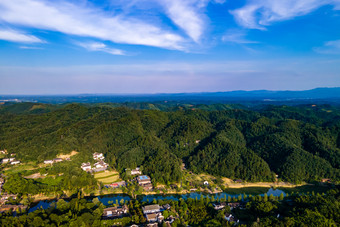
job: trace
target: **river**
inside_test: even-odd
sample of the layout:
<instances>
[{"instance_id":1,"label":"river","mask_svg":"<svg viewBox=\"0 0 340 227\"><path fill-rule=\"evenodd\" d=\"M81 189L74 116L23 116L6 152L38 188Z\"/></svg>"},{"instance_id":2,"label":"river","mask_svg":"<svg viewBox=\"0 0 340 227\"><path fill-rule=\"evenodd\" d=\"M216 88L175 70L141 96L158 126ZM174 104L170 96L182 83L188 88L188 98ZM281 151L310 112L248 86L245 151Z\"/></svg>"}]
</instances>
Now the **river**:
<instances>
[{"instance_id":1,"label":"river","mask_svg":"<svg viewBox=\"0 0 340 227\"><path fill-rule=\"evenodd\" d=\"M220 198L228 198L228 196L232 198L242 196L245 194L248 196L250 195L259 195L264 196L264 194L276 196L280 196L281 193L286 194L284 191L277 189L270 188L266 193L258 194L247 193L237 194L229 194L225 192L213 194L210 194L195 192L187 194L182 194L160 195L162 194L156 195L143 195L136 197L142 202L153 201L154 199L159 200L174 200L178 201L181 198L185 200L189 198L195 199L196 198L200 200L201 196L206 197L210 197L210 198L214 197L215 199ZM128 201L132 199L128 195L120 194L110 194L112 195L98 196L97 197L105 206L110 205L110 200L114 203L119 202L123 199L124 201ZM32 212L40 208L47 209L52 203L58 200L45 200L41 201L34 206L29 209L29 212ZM96 197L87 197L87 199L92 199Z\"/></svg>"}]
</instances>

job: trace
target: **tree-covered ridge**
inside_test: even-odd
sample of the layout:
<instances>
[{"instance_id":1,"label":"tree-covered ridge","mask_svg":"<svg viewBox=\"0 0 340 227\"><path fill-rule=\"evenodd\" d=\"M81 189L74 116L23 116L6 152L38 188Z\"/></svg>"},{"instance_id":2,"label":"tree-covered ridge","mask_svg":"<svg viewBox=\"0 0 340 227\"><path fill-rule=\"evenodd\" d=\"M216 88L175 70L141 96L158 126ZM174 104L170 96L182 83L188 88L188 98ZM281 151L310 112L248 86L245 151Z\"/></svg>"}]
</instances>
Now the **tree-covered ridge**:
<instances>
[{"instance_id":1,"label":"tree-covered ridge","mask_svg":"<svg viewBox=\"0 0 340 227\"><path fill-rule=\"evenodd\" d=\"M19 108L12 104L9 112L8 106L0 107L0 149L6 149L11 153L16 153L19 160L41 162L47 159L55 158L58 153L69 153L72 149L81 152L84 161L90 160L92 152L103 152L110 165L122 173L127 168L143 166L144 172L160 183L167 183L181 180L180 166L183 160L190 170L197 173L204 172L233 179L238 178L250 181L262 181L273 180L276 173L282 179L295 182L319 180L324 177L339 181L340 147L340 108L333 106L267 106L251 110L246 108L215 110L218 105L204 106L206 110L198 109L199 105L190 105L186 108L167 109L167 111L151 110L142 110L105 104L88 105L70 104L62 106L48 105L48 111L40 113L30 113L26 111L14 113Z\"/></svg>"}]
</instances>

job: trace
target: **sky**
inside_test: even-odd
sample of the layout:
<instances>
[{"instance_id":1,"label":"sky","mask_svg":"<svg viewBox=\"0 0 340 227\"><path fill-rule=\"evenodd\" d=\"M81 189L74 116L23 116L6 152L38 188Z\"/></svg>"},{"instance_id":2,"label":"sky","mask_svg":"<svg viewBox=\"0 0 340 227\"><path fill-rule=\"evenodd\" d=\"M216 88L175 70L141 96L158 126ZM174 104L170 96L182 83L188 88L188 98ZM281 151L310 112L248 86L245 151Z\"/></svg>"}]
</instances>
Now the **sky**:
<instances>
[{"instance_id":1,"label":"sky","mask_svg":"<svg viewBox=\"0 0 340 227\"><path fill-rule=\"evenodd\" d=\"M22 94L27 95L103 93L118 94L151 93L209 92L240 90L304 90L319 87L340 87L340 0L0 0L0 94Z\"/></svg>"}]
</instances>

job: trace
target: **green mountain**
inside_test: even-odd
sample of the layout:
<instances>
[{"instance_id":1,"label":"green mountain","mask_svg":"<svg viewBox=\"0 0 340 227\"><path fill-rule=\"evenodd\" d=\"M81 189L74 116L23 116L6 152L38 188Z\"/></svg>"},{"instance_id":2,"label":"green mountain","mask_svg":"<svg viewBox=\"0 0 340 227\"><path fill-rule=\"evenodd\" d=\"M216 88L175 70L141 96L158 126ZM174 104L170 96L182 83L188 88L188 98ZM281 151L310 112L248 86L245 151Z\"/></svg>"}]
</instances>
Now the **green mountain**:
<instances>
[{"instance_id":1,"label":"green mountain","mask_svg":"<svg viewBox=\"0 0 340 227\"><path fill-rule=\"evenodd\" d=\"M183 161L190 170L196 173L207 173L234 179L238 178L250 181L263 181L274 180L274 175L278 174L280 178L293 182L320 180L322 178L340 179L340 107L326 105L320 106L309 105L288 107L288 106L263 106L256 109L238 108L240 106L216 105L189 105L161 107L167 111L158 110L157 104L142 104L150 109L144 110L113 104L82 105L78 104L60 105L52 105L33 103L21 103L2 106L0 110L0 149L6 149L11 153L16 153L19 160L39 162L53 158L58 154L77 150L83 154L84 160L94 152L103 152L109 164L122 173L127 168L143 166L144 172L160 183L166 183L180 180L181 176L180 166Z\"/></svg>"}]
</instances>

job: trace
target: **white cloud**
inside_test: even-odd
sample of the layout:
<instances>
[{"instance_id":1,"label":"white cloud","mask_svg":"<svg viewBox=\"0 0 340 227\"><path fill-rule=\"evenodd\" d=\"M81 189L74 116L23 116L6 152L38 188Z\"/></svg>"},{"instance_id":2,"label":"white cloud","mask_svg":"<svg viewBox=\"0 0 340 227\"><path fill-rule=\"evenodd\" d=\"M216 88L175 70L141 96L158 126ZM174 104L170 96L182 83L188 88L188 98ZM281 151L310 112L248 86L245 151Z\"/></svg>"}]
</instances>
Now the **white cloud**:
<instances>
[{"instance_id":1,"label":"white cloud","mask_svg":"<svg viewBox=\"0 0 340 227\"><path fill-rule=\"evenodd\" d=\"M258 43L257 41L253 41L246 39L246 33L244 31L236 30L230 30L222 37L222 41L227 42L237 43L242 44L253 44Z\"/></svg>"},{"instance_id":2,"label":"white cloud","mask_svg":"<svg viewBox=\"0 0 340 227\"><path fill-rule=\"evenodd\" d=\"M54 1L40 0L11 0L9 1L0 1L0 20L13 25L17 25L60 32L65 34L88 37L111 41L117 43L135 44L152 46L173 49L183 49L183 43L185 40L180 36L172 32L166 31L161 28L134 18L121 15L112 15L113 13L107 12L95 7L88 5L91 3L81 4L75 4L59 0Z\"/></svg>"},{"instance_id":3,"label":"white cloud","mask_svg":"<svg viewBox=\"0 0 340 227\"><path fill-rule=\"evenodd\" d=\"M23 49L28 49L37 50L42 49L44 48L32 46L21 46L18 48Z\"/></svg>"},{"instance_id":4,"label":"white cloud","mask_svg":"<svg viewBox=\"0 0 340 227\"><path fill-rule=\"evenodd\" d=\"M88 43L76 43L80 46L90 51L100 51L108 53L114 55L125 55L125 52L119 49L112 48L106 47L108 46L103 43L95 42L92 42Z\"/></svg>"},{"instance_id":5,"label":"white cloud","mask_svg":"<svg viewBox=\"0 0 340 227\"><path fill-rule=\"evenodd\" d=\"M179 0L159 0L160 4L164 6L167 14L171 20L186 32L188 36L194 40L195 42L199 42L205 27L205 17L206 17L202 11L202 8L205 7L208 1L196 0L185 0L187 1Z\"/></svg>"},{"instance_id":6,"label":"white cloud","mask_svg":"<svg viewBox=\"0 0 340 227\"><path fill-rule=\"evenodd\" d=\"M260 29L264 30L266 26L270 25L275 22L280 21L288 20L296 17L305 15L317 9L322 6L327 5L333 5L336 10L340 5L340 0L248 0L248 3L242 8L230 11L230 13L234 16L236 20L241 26L254 29Z\"/></svg>"},{"instance_id":7,"label":"white cloud","mask_svg":"<svg viewBox=\"0 0 340 227\"><path fill-rule=\"evenodd\" d=\"M35 36L26 34L19 31L11 30L0 30L0 40L4 40L13 42L26 43L42 43L45 42Z\"/></svg>"},{"instance_id":8,"label":"white cloud","mask_svg":"<svg viewBox=\"0 0 340 227\"><path fill-rule=\"evenodd\" d=\"M329 41L324 44L324 46L320 47L318 47L314 48L315 51L322 54L340 54L340 40L335 40L333 41Z\"/></svg>"}]
</instances>

